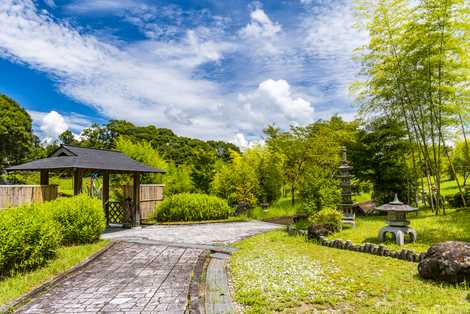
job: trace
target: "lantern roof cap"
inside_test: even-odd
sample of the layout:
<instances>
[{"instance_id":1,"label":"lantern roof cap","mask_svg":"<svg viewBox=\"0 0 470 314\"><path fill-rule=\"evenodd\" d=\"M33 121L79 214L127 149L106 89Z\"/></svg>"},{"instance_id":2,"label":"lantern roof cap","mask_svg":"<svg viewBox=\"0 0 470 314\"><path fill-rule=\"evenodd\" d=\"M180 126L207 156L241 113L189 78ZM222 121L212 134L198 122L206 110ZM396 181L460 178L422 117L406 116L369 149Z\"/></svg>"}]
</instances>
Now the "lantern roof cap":
<instances>
[{"instance_id":1,"label":"lantern roof cap","mask_svg":"<svg viewBox=\"0 0 470 314\"><path fill-rule=\"evenodd\" d=\"M380 206L376 208L377 210L387 212L391 211L400 212L411 212L416 211L419 209L410 206L400 201L399 200L397 195L396 193L393 201L386 204Z\"/></svg>"}]
</instances>

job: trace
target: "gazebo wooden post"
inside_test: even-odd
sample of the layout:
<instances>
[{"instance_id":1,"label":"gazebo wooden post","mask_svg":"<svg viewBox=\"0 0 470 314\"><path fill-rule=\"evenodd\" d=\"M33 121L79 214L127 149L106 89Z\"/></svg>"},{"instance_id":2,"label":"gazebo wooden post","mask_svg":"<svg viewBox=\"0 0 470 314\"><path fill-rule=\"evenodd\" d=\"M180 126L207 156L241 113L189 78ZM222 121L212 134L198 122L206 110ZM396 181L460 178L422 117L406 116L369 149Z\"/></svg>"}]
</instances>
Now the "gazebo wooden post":
<instances>
[{"instance_id":1,"label":"gazebo wooden post","mask_svg":"<svg viewBox=\"0 0 470 314\"><path fill-rule=\"evenodd\" d=\"M109 172L104 170L103 175L102 195L103 208L105 212L106 220L106 225L109 225L109 208L108 204L109 200Z\"/></svg>"},{"instance_id":2,"label":"gazebo wooden post","mask_svg":"<svg viewBox=\"0 0 470 314\"><path fill-rule=\"evenodd\" d=\"M77 195L81 193L82 191L82 173L81 169L74 169L73 177L73 181L74 195Z\"/></svg>"},{"instance_id":3,"label":"gazebo wooden post","mask_svg":"<svg viewBox=\"0 0 470 314\"><path fill-rule=\"evenodd\" d=\"M40 185L49 185L49 174L48 170L40 170Z\"/></svg>"},{"instance_id":4,"label":"gazebo wooden post","mask_svg":"<svg viewBox=\"0 0 470 314\"><path fill-rule=\"evenodd\" d=\"M133 176L133 203L134 213L133 217L134 217L133 225L136 226L140 226L140 220L141 216L140 207L140 173L134 173Z\"/></svg>"}]
</instances>

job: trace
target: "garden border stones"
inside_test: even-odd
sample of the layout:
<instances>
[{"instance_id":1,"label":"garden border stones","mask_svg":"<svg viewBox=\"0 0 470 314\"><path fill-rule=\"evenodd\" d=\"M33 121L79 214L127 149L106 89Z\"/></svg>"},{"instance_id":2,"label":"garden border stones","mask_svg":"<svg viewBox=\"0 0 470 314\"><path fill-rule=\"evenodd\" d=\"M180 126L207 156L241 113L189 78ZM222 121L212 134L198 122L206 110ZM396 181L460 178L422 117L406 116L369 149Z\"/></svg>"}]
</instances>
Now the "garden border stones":
<instances>
[{"instance_id":1,"label":"garden border stones","mask_svg":"<svg viewBox=\"0 0 470 314\"><path fill-rule=\"evenodd\" d=\"M320 245L340 249L371 254L373 255L389 257L393 258L407 261L417 263L424 259L424 253L419 254L411 250L406 249L402 249L398 251L391 250L387 248L382 244L365 243L361 245L355 245L349 240L336 239L330 240L323 236L320 236L318 240L313 240ZM308 235L306 230L300 230L296 228L292 225L287 225L287 231L289 235L301 235L307 238Z\"/></svg>"}]
</instances>

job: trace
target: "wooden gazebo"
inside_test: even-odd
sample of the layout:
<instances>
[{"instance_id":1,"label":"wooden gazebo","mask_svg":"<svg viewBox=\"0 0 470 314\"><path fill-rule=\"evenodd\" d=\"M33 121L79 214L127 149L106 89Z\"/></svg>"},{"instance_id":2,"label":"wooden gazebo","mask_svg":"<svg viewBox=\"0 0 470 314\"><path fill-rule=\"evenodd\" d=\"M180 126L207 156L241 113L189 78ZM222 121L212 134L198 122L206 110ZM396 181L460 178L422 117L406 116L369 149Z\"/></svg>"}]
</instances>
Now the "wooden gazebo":
<instances>
[{"instance_id":1,"label":"wooden gazebo","mask_svg":"<svg viewBox=\"0 0 470 314\"><path fill-rule=\"evenodd\" d=\"M67 170L73 172L73 181L74 195L79 195L82 191L82 179L85 174L90 173L97 173L103 176L102 194L103 208L105 209L107 222L122 223L127 223L128 221L110 221L111 216L119 217L123 220L129 215L130 223L134 226L140 225L140 203L139 199L140 191L140 176L144 173L166 173L163 170L145 165L132 159L124 154L117 151L80 147L68 145L62 145L53 153L47 158L36 160L5 169L8 171L40 171L40 185L49 185L49 172ZM109 174L129 174L133 176L133 199L128 207L111 208L109 201ZM113 213L109 210L122 211L119 213ZM129 213L123 213L126 209Z\"/></svg>"}]
</instances>

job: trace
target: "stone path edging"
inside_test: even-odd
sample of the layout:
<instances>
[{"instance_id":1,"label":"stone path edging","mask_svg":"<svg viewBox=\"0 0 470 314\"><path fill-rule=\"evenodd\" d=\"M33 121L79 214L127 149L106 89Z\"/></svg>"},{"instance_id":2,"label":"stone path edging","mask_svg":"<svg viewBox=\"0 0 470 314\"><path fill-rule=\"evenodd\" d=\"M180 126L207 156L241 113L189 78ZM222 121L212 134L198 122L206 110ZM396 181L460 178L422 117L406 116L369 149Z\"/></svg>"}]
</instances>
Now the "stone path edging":
<instances>
[{"instance_id":1,"label":"stone path edging","mask_svg":"<svg viewBox=\"0 0 470 314\"><path fill-rule=\"evenodd\" d=\"M355 245L349 240L336 239L332 240L327 239L326 237L320 236L319 240L312 240L317 244L323 246L352 251L366 253L373 255L393 258L411 262L419 263L424 257L424 253L417 253L412 250L406 249L402 249L399 251L395 251L387 248L382 244L365 243L361 245ZM291 235L299 235L304 236L308 241L308 234L306 230L299 230L290 224L287 228L287 232Z\"/></svg>"},{"instance_id":2,"label":"stone path edging","mask_svg":"<svg viewBox=\"0 0 470 314\"><path fill-rule=\"evenodd\" d=\"M204 276L206 272L209 259L210 251L205 250L201 253L194 269L193 277L191 280L188 299L187 313L204 313L205 304L205 300L204 287L205 287Z\"/></svg>"},{"instance_id":3,"label":"stone path edging","mask_svg":"<svg viewBox=\"0 0 470 314\"><path fill-rule=\"evenodd\" d=\"M227 271L227 262L230 255L222 253L214 253L210 255L210 259L206 273L206 287L205 310L205 314L222 314L235 313L235 307L232 300Z\"/></svg>"},{"instance_id":4,"label":"stone path edging","mask_svg":"<svg viewBox=\"0 0 470 314\"><path fill-rule=\"evenodd\" d=\"M71 276L89 264L107 251L117 243L117 241L110 241L108 244L97 252L87 258L74 266L56 275L56 276L40 285L29 292L6 304L0 307L0 313L10 313L17 307L28 302L31 299L36 296L45 291L67 277Z\"/></svg>"}]
</instances>

